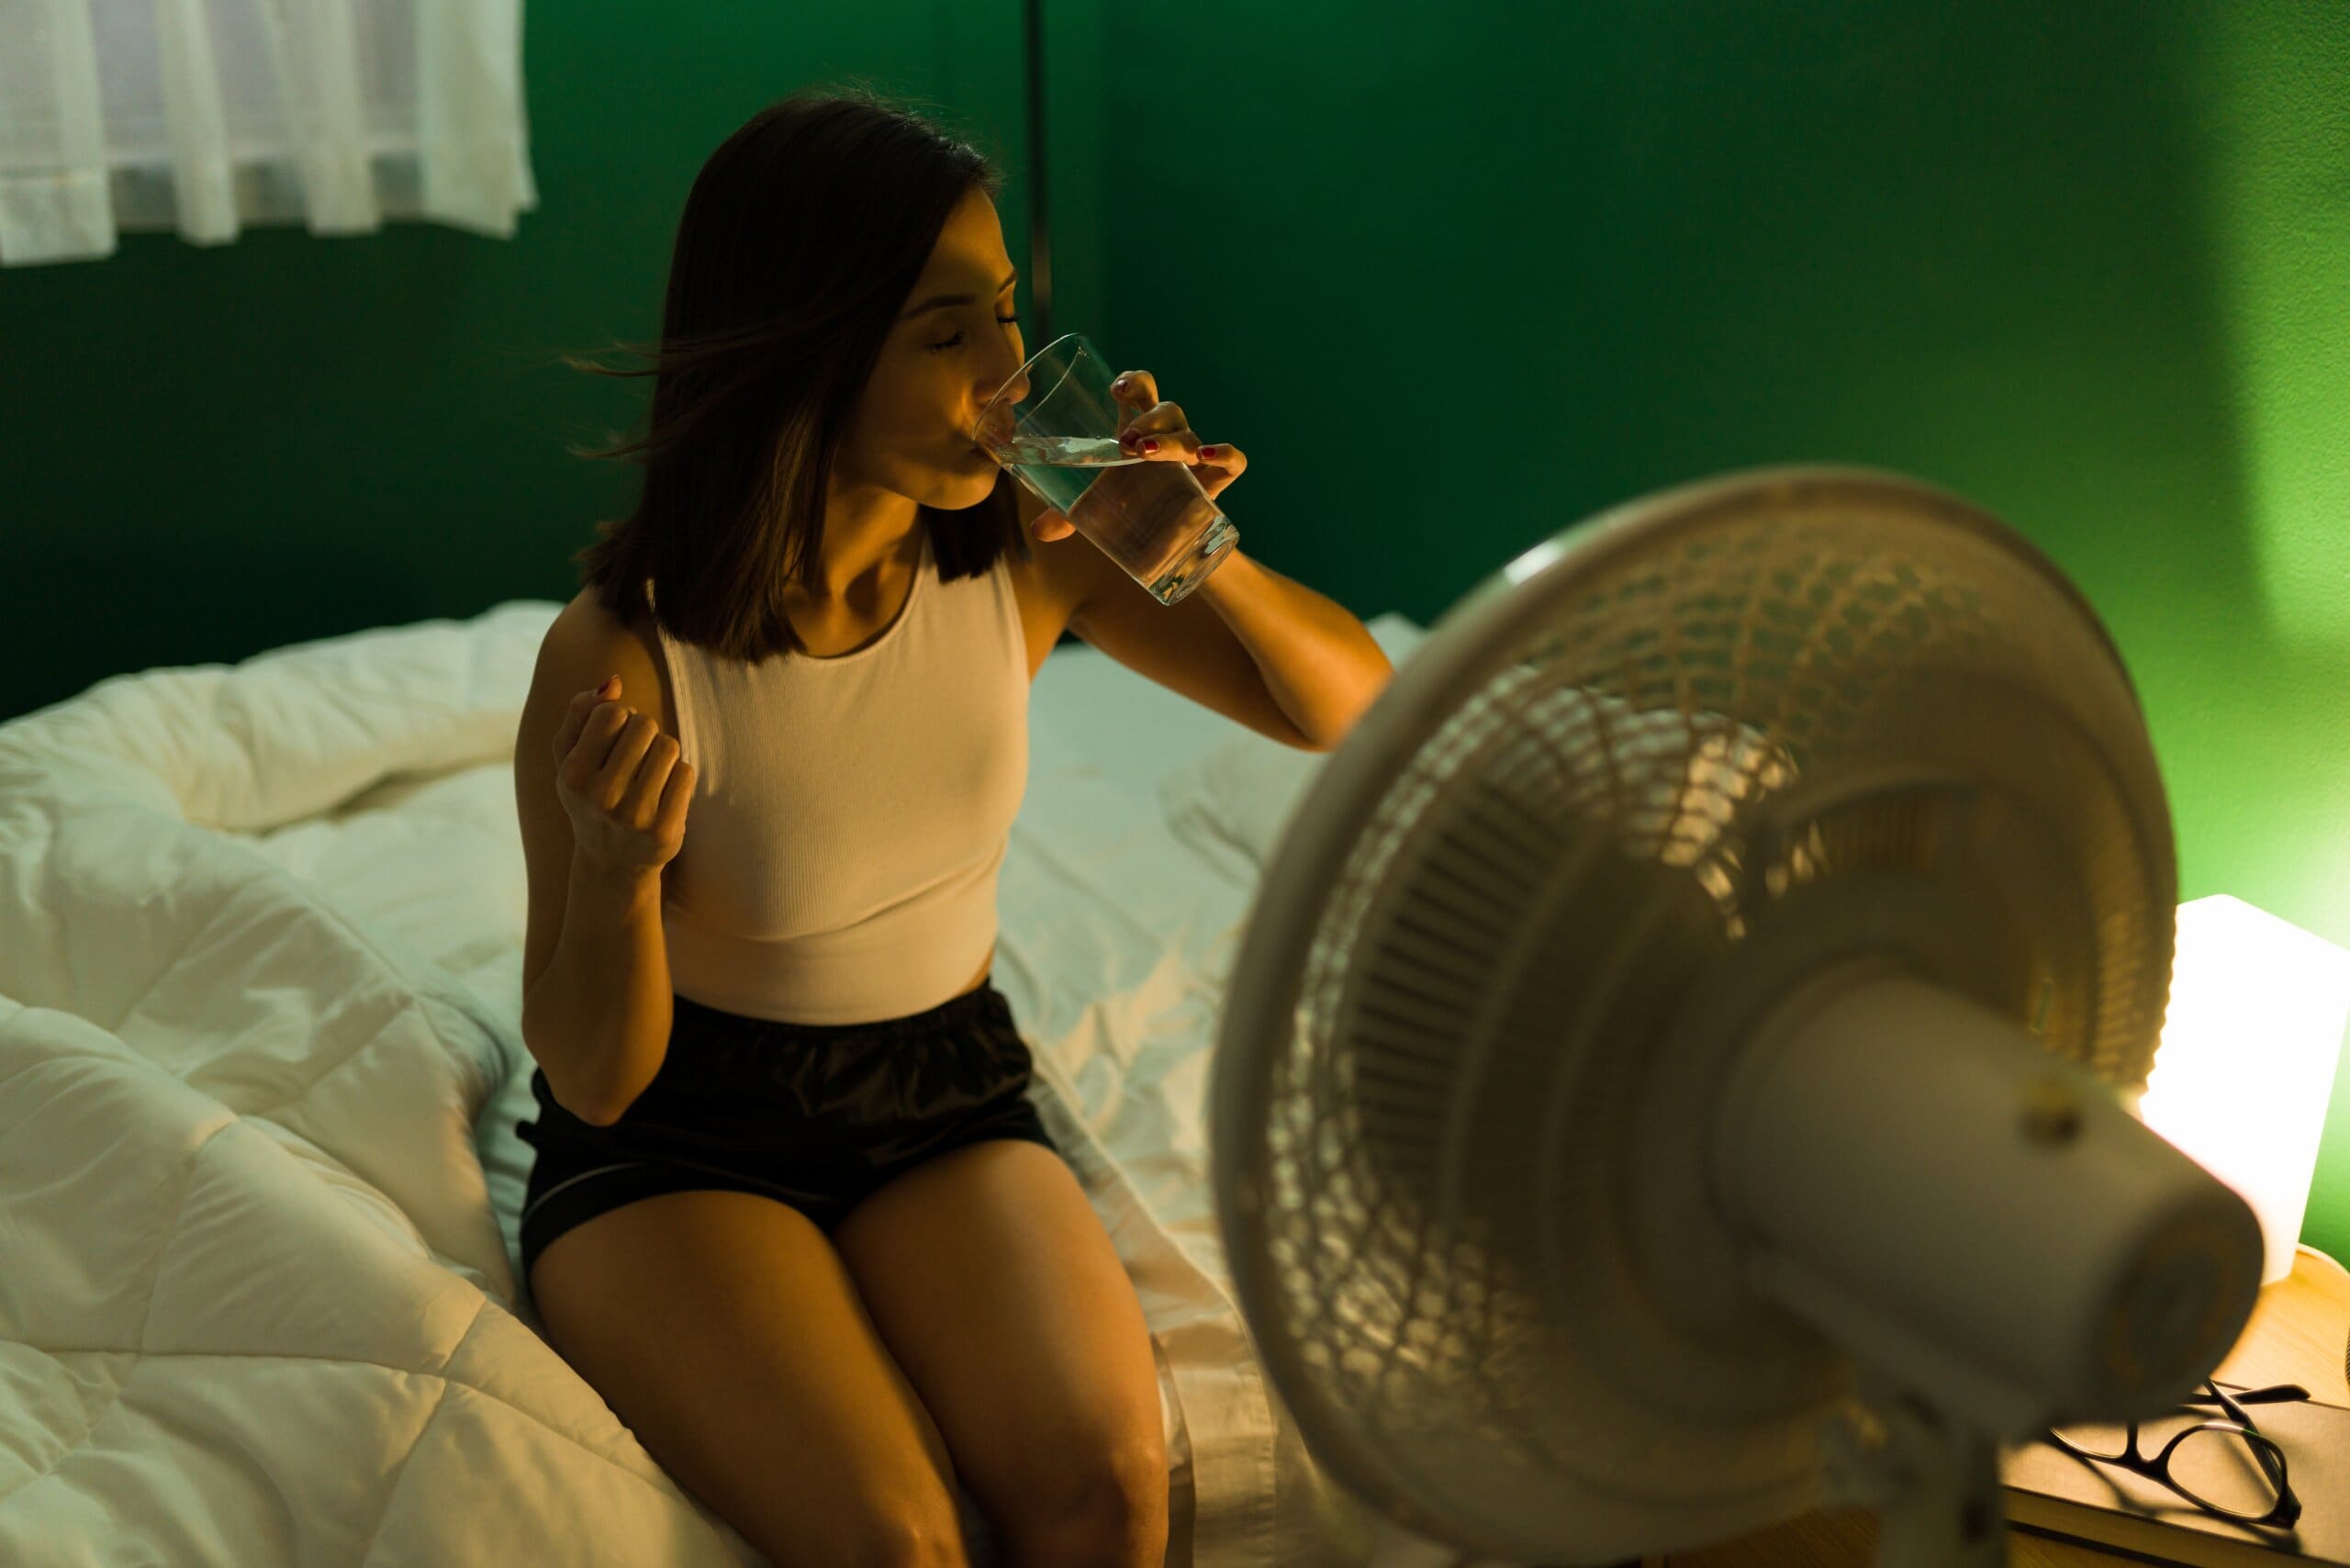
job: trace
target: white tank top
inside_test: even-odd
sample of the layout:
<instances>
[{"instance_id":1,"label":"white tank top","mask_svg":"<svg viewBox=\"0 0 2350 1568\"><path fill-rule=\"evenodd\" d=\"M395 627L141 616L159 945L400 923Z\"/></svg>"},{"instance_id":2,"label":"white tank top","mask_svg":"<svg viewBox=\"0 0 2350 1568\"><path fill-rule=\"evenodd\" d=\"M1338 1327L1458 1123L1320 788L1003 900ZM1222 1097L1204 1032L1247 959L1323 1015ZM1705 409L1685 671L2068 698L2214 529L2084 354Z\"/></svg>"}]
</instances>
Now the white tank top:
<instances>
[{"instance_id":1,"label":"white tank top","mask_svg":"<svg viewBox=\"0 0 2350 1568\"><path fill-rule=\"evenodd\" d=\"M1008 562L948 584L938 577L925 521L909 597L892 624L863 648L829 659L788 653L744 662L676 640L655 621L671 686L675 736L698 770L681 847L664 875L662 914L673 991L709 1006L752 1016L815 1025L867 1022L924 1011L957 995L988 960L997 932L997 878L1027 778L1028 652Z\"/></svg>"}]
</instances>

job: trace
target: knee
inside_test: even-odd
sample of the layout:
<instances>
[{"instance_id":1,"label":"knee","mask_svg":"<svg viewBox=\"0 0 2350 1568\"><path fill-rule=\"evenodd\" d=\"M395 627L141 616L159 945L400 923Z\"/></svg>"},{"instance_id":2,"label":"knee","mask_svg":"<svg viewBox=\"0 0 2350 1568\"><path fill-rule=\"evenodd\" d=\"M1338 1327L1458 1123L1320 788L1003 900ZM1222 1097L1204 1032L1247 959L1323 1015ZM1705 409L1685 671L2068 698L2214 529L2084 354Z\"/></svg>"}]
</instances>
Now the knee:
<instances>
[{"instance_id":1,"label":"knee","mask_svg":"<svg viewBox=\"0 0 2350 1568\"><path fill-rule=\"evenodd\" d=\"M1168 1528L1168 1480L1163 1445L1155 1432L1148 1439L1085 1450L1067 1457L1049 1475L1037 1478L1016 1521L1007 1522L1006 1533L1016 1540L1015 1560L1046 1568L1102 1568L1105 1565L1159 1564L1164 1555Z\"/></svg>"},{"instance_id":2,"label":"knee","mask_svg":"<svg viewBox=\"0 0 2350 1568\"><path fill-rule=\"evenodd\" d=\"M864 1525L857 1540L840 1562L854 1568L968 1568L968 1556L964 1556L964 1545L950 1518L945 1526L930 1521L913 1521L910 1518L878 1518Z\"/></svg>"},{"instance_id":3,"label":"knee","mask_svg":"<svg viewBox=\"0 0 2350 1568\"><path fill-rule=\"evenodd\" d=\"M835 1515L835 1538L821 1547L819 1555L824 1565L844 1568L968 1568L968 1559L953 1503L942 1495L878 1501Z\"/></svg>"}]
</instances>

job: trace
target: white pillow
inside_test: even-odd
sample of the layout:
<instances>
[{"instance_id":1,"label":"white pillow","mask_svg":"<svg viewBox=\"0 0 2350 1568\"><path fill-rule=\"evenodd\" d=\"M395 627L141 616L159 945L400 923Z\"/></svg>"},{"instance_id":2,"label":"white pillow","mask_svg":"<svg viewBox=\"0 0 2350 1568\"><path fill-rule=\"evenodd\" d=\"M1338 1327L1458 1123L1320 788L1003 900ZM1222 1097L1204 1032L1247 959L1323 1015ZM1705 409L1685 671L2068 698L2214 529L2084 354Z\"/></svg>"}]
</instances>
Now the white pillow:
<instances>
[{"instance_id":1,"label":"white pillow","mask_svg":"<svg viewBox=\"0 0 2350 1568\"><path fill-rule=\"evenodd\" d=\"M1257 884L1307 782L1326 759L1324 754L1303 751L1246 730L1224 740L1160 778L1159 799L1164 816L1175 835L1214 868L1244 887ZM1400 666L1427 634L1424 628L1392 611L1366 624L1393 664Z\"/></svg>"}]
</instances>

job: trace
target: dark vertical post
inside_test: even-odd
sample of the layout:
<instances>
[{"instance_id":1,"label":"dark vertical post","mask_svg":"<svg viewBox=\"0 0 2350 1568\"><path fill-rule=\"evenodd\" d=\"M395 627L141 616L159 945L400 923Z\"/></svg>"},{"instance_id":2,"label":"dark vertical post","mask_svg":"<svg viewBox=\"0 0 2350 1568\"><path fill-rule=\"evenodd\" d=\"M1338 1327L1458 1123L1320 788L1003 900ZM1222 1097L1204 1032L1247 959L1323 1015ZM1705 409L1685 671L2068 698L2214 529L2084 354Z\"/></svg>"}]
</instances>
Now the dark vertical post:
<instances>
[{"instance_id":1,"label":"dark vertical post","mask_svg":"<svg viewBox=\"0 0 2350 1568\"><path fill-rule=\"evenodd\" d=\"M1033 350L1052 342L1050 241L1047 216L1046 165L1044 111L1044 56L1041 0L1024 0L1025 28L1030 244L1029 292L1035 319L1035 334L1029 341Z\"/></svg>"}]
</instances>

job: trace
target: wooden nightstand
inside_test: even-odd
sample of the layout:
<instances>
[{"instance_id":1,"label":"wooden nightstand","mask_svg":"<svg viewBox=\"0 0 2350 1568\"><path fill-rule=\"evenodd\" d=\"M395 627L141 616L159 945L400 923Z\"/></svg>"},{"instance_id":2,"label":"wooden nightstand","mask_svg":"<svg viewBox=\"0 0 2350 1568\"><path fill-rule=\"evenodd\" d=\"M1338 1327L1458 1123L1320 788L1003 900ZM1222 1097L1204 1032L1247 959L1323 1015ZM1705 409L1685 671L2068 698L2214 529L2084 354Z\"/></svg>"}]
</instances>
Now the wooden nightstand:
<instances>
[{"instance_id":1,"label":"wooden nightstand","mask_svg":"<svg viewBox=\"0 0 2350 1568\"><path fill-rule=\"evenodd\" d=\"M2243 1335L2214 1375L2248 1387L2288 1382L2300 1383L2318 1400L2350 1406L2350 1386L2344 1379L2345 1336L2350 1336L2350 1272L2321 1252L2303 1246L2291 1275L2265 1288ZM1873 1512L1811 1514L1781 1526L1701 1549L1641 1559L1642 1568L1867 1568L1874 1554L1877 1522ZM2008 1560L2012 1568L2062 1568L2136 1561L2011 1530Z\"/></svg>"}]
</instances>

